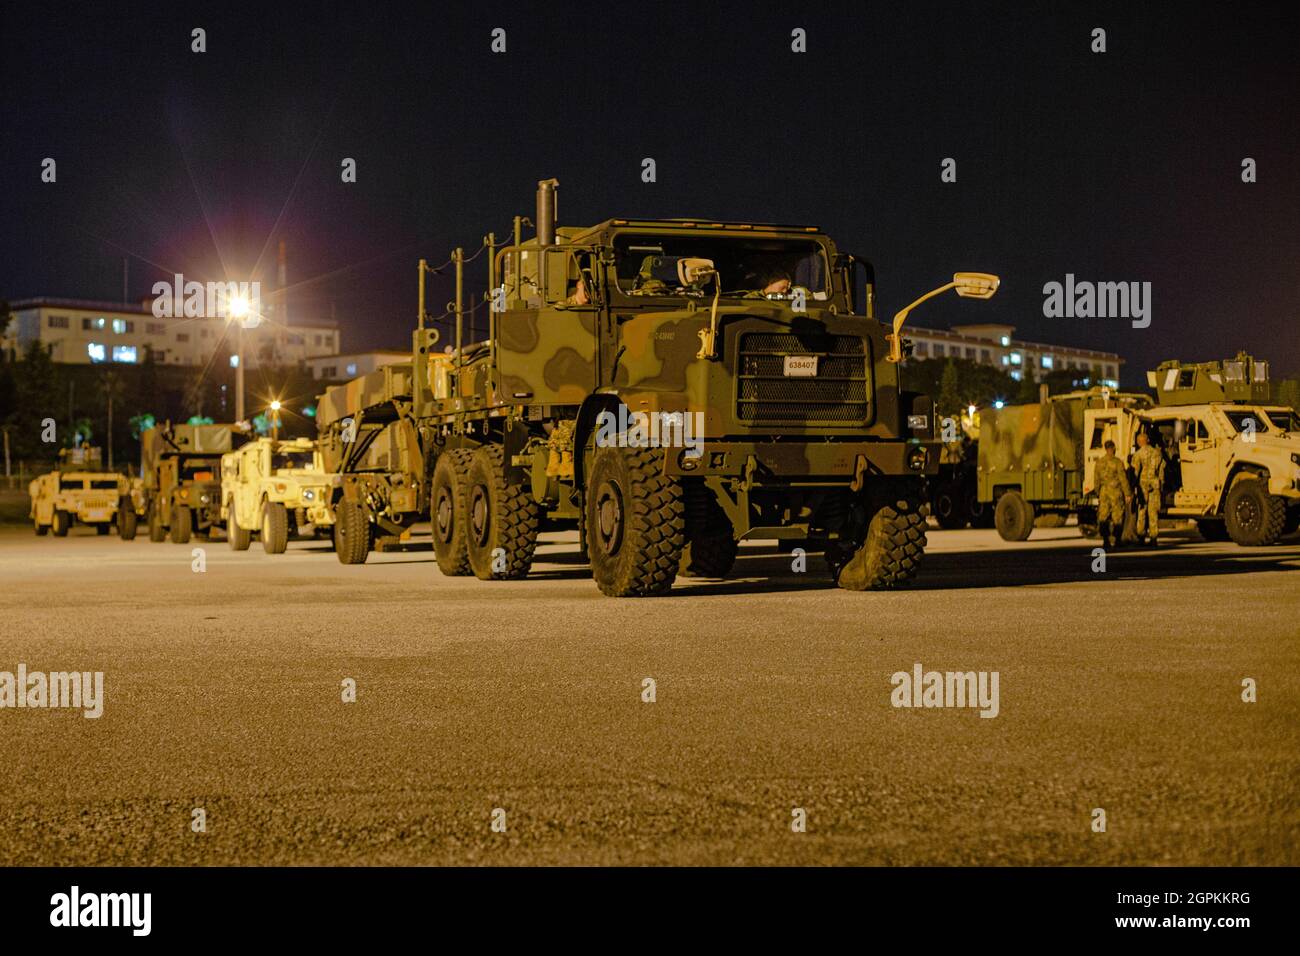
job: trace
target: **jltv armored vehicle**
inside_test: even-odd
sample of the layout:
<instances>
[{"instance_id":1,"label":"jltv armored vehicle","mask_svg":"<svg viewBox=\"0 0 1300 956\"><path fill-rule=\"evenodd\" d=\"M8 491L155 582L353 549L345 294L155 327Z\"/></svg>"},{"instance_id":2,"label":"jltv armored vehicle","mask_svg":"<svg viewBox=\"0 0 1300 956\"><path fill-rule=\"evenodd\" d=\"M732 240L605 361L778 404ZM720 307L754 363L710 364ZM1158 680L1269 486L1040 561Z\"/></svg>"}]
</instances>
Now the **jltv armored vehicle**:
<instances>
[{"instance_id":1,"label":"jltv armored vehicle","mask_svg":"<svg viewBox=\"0 0 1300 956\"><path fill-rule=\"evenodd\" d=\"M31 515L36 535L44 535L52 531L57 536L66 536L76 522L95 528L99 535L109 534L116 525L123 540L132 540L136 530L136 513L131 503L129 479L117 473L103 470L100 448L82 447L59 450L59 468L34 480L29 485Z\"/></svg>"},{"instance_id":2,"label":"jltv armored vehicle","mask_svg":"<svg viewBox=\"0 0 1300 956\"><path fill-rule=\"evenodd\" d=\"M922 478L939 466L930 398L900 390L897 362L903 358L902 325L912 306L946 290L985 299L997 289L997 277L966 272L899 312L888 336L874 315L874 279L867 263L843 252L815 227L707 220L612 219L581 229L556 225L556 181L539 182L534 236L499 249L488 236L489 331L484 341L465 341L462 252L455 253L458 298L451 354L435 352L438 333L426 323L421 262L421 299L411 365L392 368L355 400L323 401L322 438L344 476L339 491L336 546L341 560L364 560L368 534L429 514L438 564L444 573L494 580L524 577L530 569L541 521L576 523L599 588L610 596L641 596L666 592L679 571L717 577L731 570L741 538L776 539L824 550L837 584L856 590L898 587L915 576L923 551ZM383 473L382 456L402 467Z\"/></svg>"},{"instance_id":3,"label":"jltv armored vehicle","mask_svg":"<svg viewBox=\"0 0 1300 956\"><path fill-rule=\"evenodd\" d=\"M222 514L230 547L235 550L248 550L253 532L259 533L264 552L271 554L284 553L291 537L308 524L318 530L332 524L333 518L327 503L332 478L322 470L314 442L308 438L288 439L259 438L221 457Z\"/></svg>"},{"instance_id":4,"label":"jltv armored vehicle","mask_svg":"<svg viewBox=\"0 0 1300 956\"><path fill-rule=\"evenodd\" d=\"M221 456L243 441L244 436L231 424L174 425L166 423L145 431L142 436L142 471L150 540L159 543L168 537L175 543L186 544L194 533L205 537L221 525Z\"/></svg>"}]
</instances>

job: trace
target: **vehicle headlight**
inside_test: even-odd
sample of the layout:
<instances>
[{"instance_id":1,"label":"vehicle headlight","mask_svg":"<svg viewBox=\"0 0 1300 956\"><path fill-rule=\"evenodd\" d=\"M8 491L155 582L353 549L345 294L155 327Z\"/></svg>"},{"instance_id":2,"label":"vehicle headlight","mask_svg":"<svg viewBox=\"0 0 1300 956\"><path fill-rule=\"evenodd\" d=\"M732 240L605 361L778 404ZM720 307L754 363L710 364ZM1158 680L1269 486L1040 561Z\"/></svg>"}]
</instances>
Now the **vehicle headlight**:
<instances>
[{"instance_id":1,"label":"vehicle headlight","mask_svg":"<svg viewBox=\"0 0 1300 956\"><path fill-rule=\"evenodd\" d=\"M1292 453L1290 457L1293 464L1300 465L1300 453Z\"/></svg>"},{"instance_id":2,"label":"vehicle headlight","mask_svg":"<svg viewBox=\"0 0 1300 956\"><path fill-rule=\"evenodd\" d=\"M303 499L306 501L313 501L315 498L315 491L312 489L304 489L302 495Z\"/></svg>"},{"instance_id":3,"label":"vehicle headlight","mask_svg":"<svg viewBox=\"0 0 1300 956\"><path fill-rule=\"evenodd\" d=\"M204 504L209 503L210 498L208 494L200 494L200 502Z\"/></svg>"}]
</instances>

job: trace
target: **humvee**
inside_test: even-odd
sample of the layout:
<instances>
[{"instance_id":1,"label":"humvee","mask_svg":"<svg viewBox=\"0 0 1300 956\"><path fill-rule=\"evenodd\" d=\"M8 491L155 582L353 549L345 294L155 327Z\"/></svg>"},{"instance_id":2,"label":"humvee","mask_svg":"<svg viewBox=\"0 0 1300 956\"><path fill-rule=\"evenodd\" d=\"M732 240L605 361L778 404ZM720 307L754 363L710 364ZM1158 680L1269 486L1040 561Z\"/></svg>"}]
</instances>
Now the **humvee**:
<instances>
[{"instance_id":1,"label":"humvee","mask_svg":"<svg viewBox=\"0 0 1300 956\"><path fill-rule=\"evenodd\" d=\"M319 454L313 441L305 438L287 440L259 438L221 457L221 514L225 523L228 543L233 550L248 550L254 530L259 534L264 552L271 554L284 553L290 538L308 524L319 530L332 524L333 518L327 503L333 477L321 470Z\"/></svg>"},{"instance_id":2,"label":"humvee","mask_svg":"<svg viewBox=\"0 0 1300 956\"><path fill-rule=\"evenodd\" d=\"M169 422L142 433L142 474L150 541L160 542L169 537L173 543L186 544L194 533L205 537L221 525L221 457L244 438L234 424L173 425Z\"/></svg>"},{"instance_id":3,"label":"humvee","mask_svg":"<svg viewBox=\"0 0 1300 956\"><path fill-rule=\"evenodd\" d=\"M775 539L823 551L839 586L857 590L898 587L914 577L923 552L922 479L939 467L931 399L899 388L898 363L905 353L902 325L912 307L944 291L985 299L998 287L994 276L964 272L899 312L888 335L874 316L874 277L868 262L843 252L816 227L698 219L660 220L617 218L581 228L556 225L556 181L538 183L534 238L522 241L517 216L514 243L498 249L488 236L489 330L483 341L465 341L462 251L453 254L457 277L455 337L449 353L434 350L440 334L426 323L422 261L418 323L405 390L357 387L376 401L346 401L319 419L324 443L341 465L336 545L340 560L363 560L374 527L393 529L428 514L438 566L446 574L501 581L528 575L541 522L576 525L600 591L617 597L662 594L679 573L721 577L731 569L743 538ZM406 464L399 478L354 475L380 439Z\"/></svg>"},{"instance_id":4,"label":"humvee","mask_svg":"<svg viewBox=\"0 0 1300 956\"><path fill-rule=\"evenodd\" d=\"M95 528L98 534L107 535L116 525L123 540L132 540L136 530L136 512L131 503L129 479L117 473L103 470L99 448L81 447L60 450L58 469L33 480L29 486L31 505L30 513L36 535L47 535L52 529L55 536L66 536L73 525L78 522Z\"/></svg>"}]
</instances>

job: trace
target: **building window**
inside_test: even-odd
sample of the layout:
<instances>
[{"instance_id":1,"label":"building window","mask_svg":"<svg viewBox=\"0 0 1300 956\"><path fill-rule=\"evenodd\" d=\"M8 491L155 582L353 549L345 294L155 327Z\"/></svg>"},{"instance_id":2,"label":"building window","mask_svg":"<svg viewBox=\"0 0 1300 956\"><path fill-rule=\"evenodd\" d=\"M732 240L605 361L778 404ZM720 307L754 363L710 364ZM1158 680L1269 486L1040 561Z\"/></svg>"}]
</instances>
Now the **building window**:
<instances>
[{"instance_id":1,"label":"building window","mask_svg":"<svg viewBox=\"0 0 1300 956\"><path fill-rule=\"evenodd\" d=\"M333 379L337 377L337 370L335 366L330 366L322 368L322 377L328 379Z\"/></svg>"},{"instance_id":2,"label":"building window","mask_svg":"<svg viewBox=\"0 0 1300 956\"><path fill-rule=\"evenodd\" d=\"M1008 347L1010 343L1010 340L1008 336L1000 336L1000 344L1004 347Z\"/></svg>"},{"instance_id":3,"label":"building window","mask_svg":"<svg viewBox=\"0 0 1300 956\"><path fill-rule=\"evenodd\" d=\"M114 346L112 352L113 362L136 363L138 357L137 348L134 346Z\"/></svg>"},{"instance_id":4,"label":"building window","mask_svg":"<svg viewBox=\"0 0 1300 956\"><path fill-rule=\"evenodd\" d=\"M97 343L87 343L87 353L91 362L104 362L107 358L107 351L105 345Z\"/></svg>"},{"instance_id":5,"label":"building window","mask_svg":"<svg viewBox=\"0 0 1300 956\"><path fill-rule=\"evenodd\" d=\"M102 330L106 328L106 320L103 318L82 318L82 330Z\"/></svg>"},{"instance_id":6,"label":"building window","mask_svg":"<svg viewBox=\"0 0 1300 956\"><path fill-rule=\"evenodd\" d=\"M166 328L164 324L160 323L146 323L146 333L153 335L158 335L165 334Z\"/></svg>"},{"instance_id":7,"label":"building window","mask_svg":"<svg viewBox=\"0 0 1300 956\"><path fill-rule=\"evenodd\" d=\"M348 376L356 376L357 372L357 366L355 362L348 364L345 369L345 374Z\"/></svg>"},{"instance_id":8,"label":"building window","mask_svg":"<svg viewBox=\"0 0 1300 956\"><path fill-rule=\"evenodd\" d=\"M1115 368L1113 365L1107 365L1105 371L1106 375L1109 379L1113 379L1116 377Z\"/></svg>"},{"instance_id":9,"label":"building window","mask_svg":"<svg viewBox=\"0 0 1300 956\"><path fill-rule=\"evenodd\" d=\"M1016 381L1022 381L1022 375L1021 371L1017 370L1012 370L1010 373L1011 378Z\"/></svg>"},{"instance_id":10,"label":"building window","mask_svg":"<svg viewBox=\"0 0 1300 956\"><path fill-rule=\"evenodd\" d=\"M111 323L112 330L116 334L122 334L129 333L134 331L134 322L129 320L119 319L113 319Z\"/></svg>"},{"instance_id":11,"label":"building window","mask_svg":"<svg viewBox=\"0 0 1300 956\"><path fill-rule=\"evenodd\" d=\"M1018 366L1022 364L1022 355L1018 352L1014 352L1010 354L1010 364Z\"/></svg>"},{"instance_id":12,"label":"building window","mask_svg":"<svg viewBox=\"0 0 1300 956\"><path fill-rule=\"evenodd\" d=\"M937 357L945 357L945 345L941 343L935 343L933 354Z\"/></svg>"},{"instance_id":13,"label":"building window","mask_svg":"<svg viewBox=\"0 0 1300 956\"><path fill-rule=\"evenodd\" d=\"M190 341L190 337L188 333L179 333L176 337L178 343L187 343Z\"/></svg>"},{"instance_id":14,"label":"building window","mask_svg":"<svg viewBox=\"0 0 1300 956\"><path fill-rule=\"evenodd\" d=\"M1054 365L1054 361L1052 357L1047 355L1041 356L1041 367L1044 369L1053 369Z\"/></svg>"},{"instance_id":15,"label":"building window","mask_svg":"<svg viewBox=\"0 0 1300 956\"><path fill-rule=\"evenodd\" d=\"M991 351L988 349L980 349L980 361L984 363L992 363L991 355Z\"/></svg>"},{"instance_id":16,"label":"building window","mask_svg":"<svg viewBox=\"0 0 1300 956\"><path fill-rule=\"evenodd\" d=\"M928 354L928 343L924 341L915 342L914 349L915 354L924 356Z\"/></svg>"},{"instance_id":17,"label":"building window","mask_svg":"<svg viewBox=\"0 0 1300 956\"><path fill-rule=\"evenodd\" d=\"M965 352L965 356L967 359L974 360L976 355L976 351L974 347L966 347Z\"/></svg>"},{"instance_id":18,"label":"building window","mask_svg":"<svg viewBox=\"0 0 1300 956\"><path fill-rule=\"evenodd\" d=\"M54 328L67 329L69 326L69 321L67 316L56 316L50 315L47 320L47 324L49 328Z\"/></svg>"},{"instance_id":19,"label":"building window","mask_svg":"<svg viewBox=\"0 0 1300 956\"><path fill-rule=\"evenodd\" d=\"M322 336L318 334L314 336L314 345L318 347L322 345Z\"/></svg>"},{"instance_id":20,"label":"building window","mask_svg":"<svg viewBox=\"0 0 1300 956\"><path fill-rule=\"evenodd\" d=\"M205 339L209 337L208 329L201 329L199 335L200 333L200 338Z\"/></svg>"}]
</instances>

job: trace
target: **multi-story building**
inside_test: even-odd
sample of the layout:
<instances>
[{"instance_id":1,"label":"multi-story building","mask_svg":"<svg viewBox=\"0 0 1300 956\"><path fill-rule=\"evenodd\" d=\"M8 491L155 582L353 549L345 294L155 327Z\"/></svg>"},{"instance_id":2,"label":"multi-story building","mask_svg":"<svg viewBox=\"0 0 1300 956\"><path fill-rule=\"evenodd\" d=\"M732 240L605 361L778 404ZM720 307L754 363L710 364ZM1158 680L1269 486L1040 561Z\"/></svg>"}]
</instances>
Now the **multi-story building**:
<instances>
[{"instance_id":1,"label":"multi-story building","mask_svg":"<svg viewBox=\"0 0 1300 956\"><path fill-rule=\"evenodd\" d=\"M304 363L306 368L311 371L313 378L324 381L339 381L348 380L374 371L382 366L404 362L410 362L412 353L393 350L378 350L369 352L344 354L325 357L310 358Z\"/></svg>"},{"instance_id":2,"label":"multi-story building","mask_svg":"<svg viewBox=\"0 0 1300 956\"><path fill-rule=\"evenodd\" d=\"M1023 341L1013 338L1015 326L994 324L955 325L950 331L906 326L903 335L913 343L913 357L920 359L960 358L1002 368L1019 382L1027 375L1035 382L1057 369L1076 371L1093 383L1117 388L1119 384L1119 368L1123 361L1116 353Z\"/></svg>"},{"instance_id":3,"label":"multi-story building","mask_svg":"<svg viewBox=\"0 0 1300 956\"><path fill-rule=\"evenodd\" d=\"M243 335L243 351L246 367L298 365L310 359L337 355L340 347L339 331L332 322L286 325L266 320L253 329L242 329L222 318L190 318L156 317L149 306L67 299L37 298L13 302L9 307L15 317L2 344L6 352L20 355L34 339L49 347L53 361L70 364L141 363L150 349L156 362L168 365L203 366L214 360L229 362L237 351L239 334Z\"/></svg>"}]
</instances>

